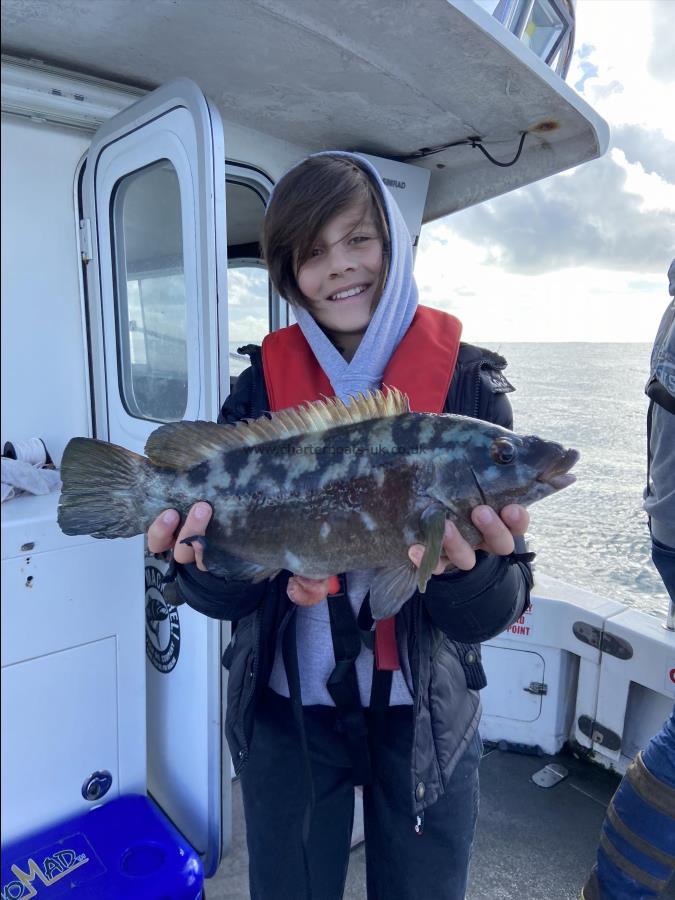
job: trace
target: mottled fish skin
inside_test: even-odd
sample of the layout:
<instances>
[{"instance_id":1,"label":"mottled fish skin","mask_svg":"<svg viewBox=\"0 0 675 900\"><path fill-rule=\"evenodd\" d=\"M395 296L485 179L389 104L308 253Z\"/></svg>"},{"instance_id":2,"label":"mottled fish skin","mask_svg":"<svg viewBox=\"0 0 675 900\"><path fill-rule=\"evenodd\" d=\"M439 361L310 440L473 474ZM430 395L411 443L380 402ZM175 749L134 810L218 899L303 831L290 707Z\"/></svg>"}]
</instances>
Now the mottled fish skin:
<instances>
[{"instance_id":1,"label":"mottled fish skin","mask_svg":"<svg viewBox=\"0 0 675 900\"><path fill-rule=\"evenodd\" d=\"M198 495L214 506L214 518L209 530L210 544L272 569L285 568L310 577L323 577L334 573L337 560L350 560L350 569L395 564L406 558L408 545L422 538L418 525L419 515L431 501L425 491L434 476L432 443L420 444L420 428L425 417L407 413L410 420L402 431L397 420L375 420L336 428L321 435L312 434L228 452L201 467L198 480L192 470L176 480L174 503L190 505ZM393 452L410 447L411 453Z\"/></svg>"},{"instance_id":2,"label":"mottled fish skin","mask_svg":"<svg viewBox=\"0 0 675 900\"><path fill-rule=\"evenodd\" d=\"M440 541L439 515L452 519L466 539L477 545L481 537L469 519L473 508L484 503L498 510L511 503L529 505L574 481L568 473L579 454L534 436L521 437L499 426L461 416L400 412L371 418L372 399L354 408L315 404L303 421L296 411L272 425L262 418L240 431L210 423L176 423L156 431L147 444L148 459L101 442L75 438L65 451L62 472L64 487L58 520L66 534L93 534L98 537L130 536L145 531L162 509L177 508L183 517L197 500L206 500L214 508L206 539L206 563L215 573L245 579L263 577L283 569L315 579L354 569L379 569L401 593L390 605L382 590L377 592L380 617L394 613L411 593L411 564L407 555L410 544ZM379 409L392 409L384 394L375 394ZM335 417L329 421L350 422L326 427L324 415ZM290 437L267 439L270 433L290 433ZM426 574L418 586L424 590Z\"/></svg>"}]
</instances>

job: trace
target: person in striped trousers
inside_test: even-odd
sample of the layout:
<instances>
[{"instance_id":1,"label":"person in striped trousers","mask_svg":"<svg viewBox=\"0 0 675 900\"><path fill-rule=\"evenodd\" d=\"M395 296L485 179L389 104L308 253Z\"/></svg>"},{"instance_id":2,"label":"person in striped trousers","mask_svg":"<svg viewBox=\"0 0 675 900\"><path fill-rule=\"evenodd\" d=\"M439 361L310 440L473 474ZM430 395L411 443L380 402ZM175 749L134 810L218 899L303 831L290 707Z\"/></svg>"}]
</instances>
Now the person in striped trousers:
<instances>
[{"instance_id":1,"label":"person in striped trousers","mask_svg":"<svg viewBox=\"0 0 675 900\"><path fill-rule=\"evenodd\" d=\"M663 728L636 757L629 767L610 804L602 828L596 863L582 893L582 900L651 900L662 895L675 869L675 710Z\"/></svg>"},{"instance_id":2,"label":"person in striped trousers","mask_svg":"<svg viewBox=\"0 0 675 900\"><path fill-rule=\"evenodd\" d=\"M596 863L582 893L582 900L650 900L663 894L675 871L675 709L662 729L636 757L629 767L608 808L602 827ZM675 604L675 259L668 270L671 300L659 327L651 358L651 374L645 390L650 400L647 422L649 453L647 487L644 506L649 516L652 542L652 558L670 597L669 627L672 626L672 609Z\"/></svg>"}]
</instances>

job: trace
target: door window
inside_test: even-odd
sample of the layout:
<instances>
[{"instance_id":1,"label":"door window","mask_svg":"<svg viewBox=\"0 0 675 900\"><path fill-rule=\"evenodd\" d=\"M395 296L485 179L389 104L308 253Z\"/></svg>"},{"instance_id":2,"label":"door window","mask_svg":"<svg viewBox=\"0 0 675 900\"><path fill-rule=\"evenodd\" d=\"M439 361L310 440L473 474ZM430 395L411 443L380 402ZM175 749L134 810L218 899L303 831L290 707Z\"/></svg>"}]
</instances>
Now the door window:
<instances>
[{"instance_id":1,"label":"door window","mask_svg":"<svg viewBox=\"0 0 675 900\"><path fill-rule=\"evenodd\" d=\"M230 389L234 386L239 375L249 364L248 356L238 353L239 348L252 344L259 345L272 327L271 316L271 297L269 280L263 260L260 242L266 204L259 185L230 177L227 181L228 303L228 343L230 370Z\"/></svg>"},{"instance_id":2,"label":"door window","mask_svg":"<svg viewBox=\"0 0 675 900\"><path fill-rule=\"evenodd\" d=\"M230 263L228 274L228 289L230 338L229 342L230 374L232 386L236 379L249 364L248 356L238 353L239 349L250 344L260 345L266 334L270 331L269 316L269 282L267 272L263 264L252 260L234 264Z\"/></svg>"},{"instance_id":3,"label":"door window","mask_svg":"<svg viewBox=\"0 0 675 900\"><path fill-rule=\"evenodd\" d=\"M183 255L180 187L175 168L169 160L162 160L139 171L127 175L118 182L112 200L112 212L117 289L115 293L117 306L118 362L122 403L131 416L156 422L179 420L185 415L188 396L187 369L187 304Z\"/></svg>"}]
</instances>

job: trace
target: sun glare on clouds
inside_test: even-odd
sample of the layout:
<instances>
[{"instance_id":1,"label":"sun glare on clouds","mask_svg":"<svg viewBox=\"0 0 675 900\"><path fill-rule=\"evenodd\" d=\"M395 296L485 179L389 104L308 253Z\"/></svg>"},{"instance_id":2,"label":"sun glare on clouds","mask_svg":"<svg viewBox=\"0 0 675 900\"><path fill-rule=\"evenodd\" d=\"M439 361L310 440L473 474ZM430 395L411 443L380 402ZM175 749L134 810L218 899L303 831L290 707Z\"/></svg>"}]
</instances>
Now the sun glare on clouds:
<instances>
[{"instance_id":1,"label":"sun glare on clouds","mask_svg":"<svg viewBox=\"0 0 675 900\"><path fill-rule=\"evenodd\" d=\"M424 240L418 254L417 278L421 302L453 313L463 322L463 339L496 347L501 342L526 341L652 341L668 295L663 275L594 269L587 266L561 269L536 276L531 276L508 272L496 265L481 264L483 249L449 232L443 239Z\"/></svg>"},{"instance_id":2,"label":"sun glare on clouds","mask_svg":"<svg viewBox=\"0 0 675 900\"><path fill-rule=\"evenodd\" d=\"M603 158L424 227L415 269L422 302L456 313L463 322L465 340L494 344L503 341L652 341L668 300L666 269L675 254L675 115L675 45L675 5L671 0L578 0L576 52L567 80L611 124L612 147Z\"/></svg>"}]
</instances>

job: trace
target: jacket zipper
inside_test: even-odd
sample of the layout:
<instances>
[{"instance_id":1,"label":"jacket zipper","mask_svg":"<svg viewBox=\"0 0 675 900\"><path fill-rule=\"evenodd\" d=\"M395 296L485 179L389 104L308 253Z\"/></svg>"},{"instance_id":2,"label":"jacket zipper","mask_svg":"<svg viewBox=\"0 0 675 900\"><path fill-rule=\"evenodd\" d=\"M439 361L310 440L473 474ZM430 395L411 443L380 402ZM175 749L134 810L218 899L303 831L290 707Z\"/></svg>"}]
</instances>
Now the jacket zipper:
<instances>
[{"instance_id":1,"label":"jacket zipper","mask_svg":"<svg viewBox=\"0 0 675 900\"><path fill-rule=\"evenodd\" d=\"M247 759L249 750L245 735L244 719L252 701L255 691L258 671L260 664L260 656L262 640L262 629L260 621L261 614L259 610L256 616L256 636L255 649L248 675L251 686L249 696L241 714L242 730L242 748L238 754L240 761L240 768Z\"/></svg>"},{"instance_id":2,"label":"jacket zipper","mask_svg":"<svg viewBox=\"0 0 675 900\"><path fill-rule=\"evenodd\" d=\"M488 360L484 358L481 358L478 363L476 369L474 393L474 400L473 417L477 419L480 407L480 384L481 372L484 366L488 364Z\"/></svg>"},{"instance_id":3,"label":"jacket zipper","mask_svg":"<svg viewBox=\"0 0 675 900\"><path fill-rule=\"evenodd\" d=\"M401 651L402 649L399 643L397 635L397 645L399 652L399 656L401 665L400 670L404 681L413 699L413 709L415 702L415 692L412 671L412 666L410 648L408 639L406 640L405 651L405 657ZM408 676L410 676L410 680L408 680Z\"/></svg>"}]
</instances>

